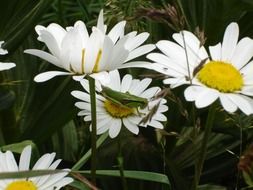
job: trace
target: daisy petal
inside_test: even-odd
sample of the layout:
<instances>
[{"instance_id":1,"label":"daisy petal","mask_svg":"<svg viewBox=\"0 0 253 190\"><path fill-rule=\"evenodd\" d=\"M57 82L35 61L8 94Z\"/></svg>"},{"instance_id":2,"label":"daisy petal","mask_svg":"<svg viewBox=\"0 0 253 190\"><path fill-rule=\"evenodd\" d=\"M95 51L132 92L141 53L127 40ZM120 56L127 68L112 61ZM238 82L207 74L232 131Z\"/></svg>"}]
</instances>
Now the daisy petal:
<instances>
[{"instance_id":1,"label":"daisy petal","mask_svg":"<svg viewBox=\"0 0 253 190\"><path fill-rule=\"evenodd\" d=\"M31 152L32 148L30 144L29 146L26 146L23 150L20 157L19 164L19 171L22 171L29 170L29 166L31 157Z\"/></svg>"},{"instance_id":2,"label":"daisy petal","mask_svg":"<svg viewBox=\"0 0 253 190\"><path fill-rule=\"evenodd\" d=\"M124 35L124 28L126 24L126 21L122 21L120 22L114 26L108 34L108 35L114 44L116 43L116 41Z\"/></svg>"},{"instance_id":3,"label":"daisy petal","mask_svg":"<svg viewBox=\"0 0 253 190\"><path fill-rule=\"evenodd\" d=\"M0 71L7 70L8 70L16 66L16 64L14 63L4 63L0 62Z\"/></svg>"},{"instance_id":4,"label":"daisy petal","mask_svg":"<svg viewBox=\"0 0 253 190\"><path fill-rule=\"evenodd\" d=\"M148 45L144 45L137 48L130 52L126 60L126 62L127 62L137 57L139 57L145 54L150 52L151 51L155 49L155 45L151 44L146 44Z\"/></svg>"},{"instance_id":5,"label":"daisy petal","mask_svg":"<svg viewBox=\"0 0 253 190\"><path fill-rule=\"evenodd\" d=\"M240 69L245 65L249 62L248 61L252 58L253 54L252 55L253 49L253 40L249 38L242 38L244 39L240 40L236 47L236 49L233 55L231 62L236 68Z\"/></svg>"},{"instance_id":6,"label":"daisy petal","mask_svg":"<svg viewBox=\"0 0 253 190\"><path fill-rule=\"evenodd\" d=\"M73 74L68 72L54 71L49 71L47 72L46 72L36 75L34 79L35 82L43 82L51 79L57 76L66 75L71 75Z\"/></svg>"},{"instance_id":7,"label":"daisy petal","mask_svg":"<svg viewBox=\"0 0 253 190\"><path fill-rule=\"evenodd\" d=\"M121 129L121 120L119 119L113 119L111 123L110 122L109 131L109 136L112 138L116 138L114 137L118 136L119 133Z\"/></svg>"},{"instance_id":8,"label":"daisy petal","mask_svg":"<svg viewBox=\"0 0 253 190\"><path fill-rule=\"evenodd\" d=\"M235 104L234 103L226 94L221 93L219 99L220 97L220 101L224 109L228 112L232 113L236 111L237 109L237 105Z\"/></svg>"},{"instance_id":9,"label":"daisy petal","mask_svg":"<svg viewBox=\"0 0 253 190\"><path fill-rule=\"evenodd\" d=\"M196 98L195 103L195 104L197 108L203 108L208 106L214 102L219 96L219 92L216 90L207 88L204 90L200 93L199 92Z\"/></svg>"},{"instance_id":10,"label":"daisy petal","mask_svg":"<svg viewBox=\"0 0 253 190\"><path fill-rule=\"evenodd\" d=\"M221 43L216 44L218 45L213 46L209 46L209 50L211 55L212 60L215 60L220 61L221 59L221 52L222 54L221 49Z\"/></svg>"},{"instance_id":11,"label":"daisy petal","mask_svg":"<svg viewBox=\"0 0 253 190\"><path fill-rule=\"evenodd\" d=\"M123 118L123 123L126 128L131 132L137 135L139 133L139 129L137 125L131 122L132 121L127 118Z\"/></svg>"},{"instance_id":12,"label":"daisy petal","mask_svg":"<svg viewBox=\"0 0 253 190\"><path fill-rule=\"evenodd\" d=\"M53 64L58 67L63 68L63 67L59 62L58 58L57 58L54 56L46 52L40 50L34 49L28 49L23 52L29 54L34 55L47 61Z\"/></svg>"},{"instance_id":13,"label":"daisy petal","mask_svg":"<svg viewBox=\"0 0 253 190\"><path fill-rule=\"evenodd\" d=\"M132 76L128 74L124 76L122 80L121 87L120 91L124 93L128 91L129 91L129 89L131 85L132 80Z\"/></svg>"},{"instance_id":14,"label":"daisy petal","mask_svg":"<svg viewBox=\"0 0 253 190\"><path fill-rule=\"evenodd\" d=\"M222 46L222 55L221 59L224 61L231 62L232 56L236 48L237 43L239 35L239 28L237 23L232 23L227 26L223 39Z\"/></svg>"},{"instance_id":15,"label":"daisy petal","mask_svg":"<svg viewBox=\"0 0 253 190\"><path fill-rule=\"evenodd\" d=\"M247 115L249 115L253 113L253 100L250 98L246 96L235 94L227 94L227 95L230 99L241 111Z\"/></svg>"}]
</instances>

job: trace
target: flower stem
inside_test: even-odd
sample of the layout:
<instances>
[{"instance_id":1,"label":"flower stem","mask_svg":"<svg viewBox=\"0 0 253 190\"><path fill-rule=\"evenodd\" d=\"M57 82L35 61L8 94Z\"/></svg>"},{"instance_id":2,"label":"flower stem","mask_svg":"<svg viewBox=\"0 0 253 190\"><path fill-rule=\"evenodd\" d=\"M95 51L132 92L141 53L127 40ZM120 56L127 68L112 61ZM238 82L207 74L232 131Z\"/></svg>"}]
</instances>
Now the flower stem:
<instances>
[{"instance_id":1,"label":"flower stem","mask_svg":"<svg viewBox=\"0 0 253 190\"><path fill-rule=\"evenodd\" d=\"M97 130L96 130L97 128L96 123L97 125L96 118L96 101L95 84L95 79L89 76L88 77L90 94L91 110L91 123L92 127L91 138L91 175L92 181L95 186L96 182L96 141L97 135L96 137Z\"/></svg>"},{"instance_id":2,"label":"flower stem","mask_svg":"<svg viewBox=\"0 0 253 190\"><path fill-rule=\"evenodd\" d=\"M202 143L200 149L199 156L196 165L194 180L192 186L192 190L196 190L198 186L200 179L201 174L203 167L206 154L207 150L207 146L208 142L212 129L214 119L215 115L215 104L212 104L210 108L209 107L209 111L205 127L204 134L202 141Z\"/></svg>"}]
</instances>

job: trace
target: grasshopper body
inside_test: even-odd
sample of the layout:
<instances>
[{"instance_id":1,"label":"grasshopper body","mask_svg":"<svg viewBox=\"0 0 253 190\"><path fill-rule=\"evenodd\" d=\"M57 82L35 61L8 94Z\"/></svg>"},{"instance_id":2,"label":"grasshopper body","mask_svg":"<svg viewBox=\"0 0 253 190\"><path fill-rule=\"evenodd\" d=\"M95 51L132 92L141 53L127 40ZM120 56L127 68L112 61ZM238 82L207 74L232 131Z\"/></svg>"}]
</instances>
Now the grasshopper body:
<instances>
[{"instance_id":1,"label":"grasshopper body","mask_svg":"<svg viewBox=\"0 0 253 190\"><path fill-rule=\"evenodd\" d=\"M106 98L116 104L130 108L139 108L143 109L148 106L148 101L146 98L142 98L134 95L132 95L129 93L128 92L124 93L113 90L112 89L108 87L102 86L102 90L101 92L105 98Z\"/></svg>"}]
</instances>

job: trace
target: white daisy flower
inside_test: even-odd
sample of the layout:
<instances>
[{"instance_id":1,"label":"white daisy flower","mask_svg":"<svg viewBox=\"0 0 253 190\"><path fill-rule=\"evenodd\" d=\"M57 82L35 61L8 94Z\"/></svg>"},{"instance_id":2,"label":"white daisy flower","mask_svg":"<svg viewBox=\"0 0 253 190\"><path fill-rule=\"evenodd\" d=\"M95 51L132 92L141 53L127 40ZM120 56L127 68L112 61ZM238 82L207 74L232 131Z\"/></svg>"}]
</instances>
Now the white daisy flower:
<instances>
[{"instance_id":1,"label":"white daisy flower","mask_svg":"<svg viewBox=\"0 0 253 190\"><path fill-rule=\"evenodd\" d=\"M151 51L156 47L152 44L145 45L141 45L145 42L149 35L147 32L142 33L138 35L136 31L124 35L125 21L120 22L113 27L107 35L106 32L107 25L104 25L103 10L101 10L98 19L97 26L92 28L92 33L89 35L85 25L82 21L77 21L73 27L62 28L60 25L53 23L46 27L38 25L34 28L39 36L37 40L44 42L48 48L50 53L35 49L28 49L23 52L37 56L55 65L56 66L66 70L68 72L58 71L50 71L42 73L36 76L34 80L37 82L43 82L52 78L58 75L81 75L81 76L73 78L77 80L81 78L86 74L99 73L99 75L103 76L104 72L116 69L130 67L150 67L148 62L141 61L129 62L133 59L143 55Z\"/></svg>"},{"instance_id":2,"label":"white daisy flower","mask_svg":"<svg viewBox=\"0 0 253 190\"><path fill-rule=\"evenodd\" d=\"M8 179L0 180L0 189L7 190L58 190L63 187L67 185L73 181L73 179L69 177L65 177L68 173L68 171L64 171L59 173L34 177L31 177L23 179ZM30 163L31 155L31 145L25 147L21 154L19 164L15 161L14 154L10 151L3 153L0 150L0 172L9 172L28 171ZM60 160L53 161L55 157L55 153L47 154L42 156L35 164L31 170L54 170L59 164L62 161Z\"/></svg>"},{"instance_id":3,"label":"white daisy flower","mask_svg":"<svg viewBox=\"0 0 253 190\"><path fill-rule=\"evenodd\" d=\"M101 86L97 81L96 86L98 94L96 94L97 110L97 134L101 134L109 130L109 136L114 139L119 133L123 124L130 132L135 134L139 134L139 130L138 126L146 127L148 125L153 127L162 129L163 127L162 123L168 119L162 114L168 110L165 99L152 99L161 89L158 87L153 87L146 89L152 80L150 78L146 78L142 80L132 79L132 76L128 74L123 77L121 82L120 77L118 70L113 71L109 72L109 82L106 86L115 91L126 93L147 99L148 103L147 107L141 109L131 108L117 104L108 99L107 99L100 94ZM75 106L82 110L77 114L80 116L84 116L84 121L91 121L91 111L89 90L89 86L88 81L84 79L81 83L86 92L76 91L72 91L72 95L82 101L76 103ZM143 118L148 115L149 111L156 105L158 105L156 113L153 116L148 122L144 124L140 124Z\"/></svg>"},{"instance_id":4,"label":"white daisy flower","mask_svg":"<svg viewBox=\"0 0 253 190\"><path fill-rule=\"evenodd\" d=\"M4 62L5 63L1 62L0 63L0 71L7 70L8 70L16 66L16 64L14 63L10 63L12 62L8 63ZM8 54L8 51L4 49L1 47L4 42L5 41L0 41L0 55L3 55Z\"/></svg>"},{"instance_id":5,"label":"white daisy flower","mask_svg":"<svg viewBox=\"0 0 253 190\"><path fill-rule=\"evenodd\" d=\"M243 38L238 43L239 31L238 23L232 23L227 26L223 39L223 42L209 47L210 55L210 60L208 59L208 55L204 47L200 47L200 42L192 33L184 31L173 36L178 44L172 42L164 41L158 42L157 47L166 54L150 54L148 57L156 62L155 65L159 66L159 70L163 73L168 75L172 78L165 79L163 83L171 84L171 87L175 87L184 84L192 84L185 90L184 94L187 101L195 101L196 108L203 108L208 106L218 99L220 100L221 104L226 111L231 113L235 112L238 108L247 115L252 114L253 112L253 100L249 96L253 96L253 61L250 61L253 55L253 40L247 37ZM185 43L186 44L188 63L187 65L185 50ZM203 59L204 60L203 65L199 65ZM189 69L190 76L188 73L188 67ZM185 42L184 44L183 36L184 36Z\"/></svg>"}]
</instances>

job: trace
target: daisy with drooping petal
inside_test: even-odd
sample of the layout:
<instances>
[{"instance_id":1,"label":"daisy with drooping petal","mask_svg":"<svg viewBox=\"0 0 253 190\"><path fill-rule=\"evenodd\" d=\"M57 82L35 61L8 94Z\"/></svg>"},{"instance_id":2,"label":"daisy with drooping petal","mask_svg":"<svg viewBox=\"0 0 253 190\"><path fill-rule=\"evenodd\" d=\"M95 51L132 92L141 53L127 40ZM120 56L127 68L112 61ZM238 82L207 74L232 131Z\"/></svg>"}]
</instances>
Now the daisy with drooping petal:
<instances>
[{"instance_id":1,"label":"daisy with drooping petal","mask_svg":"<svg viewBox=\"0 0 253 190\"><path fill-rule=\"evenodd\" d=\"M16 64L14 63L6 63L0 62L0 71L7 70L8 70L16 66ZM4 49L1 48L3 47L1 47L4 42L5 41L0 41L0 55L3 55L8 54L8 51Z\"/></svg>"},{"instance_id":2,"label":"daisy with drooping petal","mask_svg":"<svg viewBox=\"0 0 253 190\"><path fill-rule=\"evenodd\" d=\"M93 75L95 76L99 74L103 76L104 72L121 68L132 67L148 67L148 62L141 61L131 62L130 61L135 58L143 55L151 51L156 47L152 44L145 45L141 45L145 42L149 35L147 32L142 33L138 35L136 31L124 35L125 21L120 22L113 27L107 35L106 32L107 27L104 23L103 12L101 9L98 20L97 26L92 28L92 33L89 35L85 25L82 21L77 21L73 27L67 27L66 30L57 24L53 23L46 27L38 25L34 28L39 36L37 40L44 42L49 49L50 53L35 49L31 49L25 50L25 53L31 54L39 57L67 71L66 72L60 71L50 71L42 73L36 76L34 80L37 82L43 82L52 78L58 75L75 75L74 79L78 80L86 74L98 73Z\"/></svg>"},{"instance_id":3,"label":"daisy with drooping petal","mask_svg":"<svg viewBox=\"0 0 253 190\"><path fill-rule=\"evenodd\" d=\"M197 68L201 61L209 57L205 49L201 44L197 37L192 33L188 31L181 31L181 32L173 34L173 38L177 43L171 41L163 40L159 41L156 45L162 53L150 53L146 57L154 62L152 66L153 69L168 76L169 78L162 81L166 84L170 84L170 88L174 88L184 84L190 84L192 79L194 80L193 72L195 68Z\"/></svg>"},{"instance_id":4,"label":"daisy with drooping petal","mask_svg":"<svg viewBox=\"0 0 253 190\"><path fill-rule=\"evenodd\" d=\"M109 72L109 83L102 85L105 85L113 90L124 93L126 93L147 99L149 101L147 106L143 109L139 108L137 109L128 107L115 103L99 94L96 94L97 110L97 134L101 134L109 130L109 136L114 139L119 133L123 124L129 131L135 134L139 134L139 129L138 125L154 106L158 105L156 113L154 113L153 117L148 122L144 124L139 125L145 127L148 125L157 128L163 128L162 122L168 120L162 113L167 111L168 107L165 105L166 101L165 99L152 99L161 89L158 87L153 87L146 89L152 80L150 78L146 78L142 80L132 79L132 76L128 74L123 77L121 82L120 77L118 70L113 71ZM89 90L89 86L88 81L85 79L80 82L84 88L86 92L76 91L72 91L72 95L82 101L75 104L81 111L77 114L80 116L84 116L84 121L91 121L91 111ZM101 91L101 84L97 82L96 84L97 92Z\"/></svg>"},{"instance_id":5,"label":"daisy with drooping petal","mask_svg":"<svg viewBox=\"0 0 253 190\"><path fill-rule=\"evenodd\" d=\"M185 90L184 94L187 101L195 101L196 108L203 108L208 106L218 99L220 100L221 104L226 111L233 113L239 108L242 112L248 115L253 113L253 100L249 96L253 96L253 61L250 61L253 55L253 40L247 37L243 38L238 43L239 31L238 23L232 23L227 26L223 39L223 42L209 47L210 55L210 61L204 48L205 47L200 47L200 42L191 32L184 32L184 40L182 34L177 34L172 37L179 43L177 44L170 42L158 42L158 47L167 55L157 54L151 54L147 57L158 63L154 64L159 66L159 70L165 74L169 75L172 78L165 79L163 83L171 84L172 88L184 84L192 84ZM184 41L185 39L188 61L187 63L185 53L183 57L184 45L183 39ZM202 65L198 65L202 60L206 60ZM190 77L188 74L188 67L189 69Z\"/></svg>"},{"instance_id":6,"label":"daisy with drooping petal","mask_svg":"<svg viewBox=\"0 0 253 190\"><path fill-rule=\"evenodd\" d=\"M0 180L0 189L5 190L58 190L63 187L67 185L73 181L73 179L69 177L64 177L68 174L68 170L62 172L54 174L32 177L21 179L8 179ZM25 147L20 156L19 164L16 162L13 154L10 150L4 153L0 152L0 172L9 172L28 171L30 163L31 155L31 145ZM53 161L55 157L55 152L50 154L46 154L41 157L35 164L32 170L54 170L59 164L62 161L60 160Z\"/></svg>"}]
</instances>

